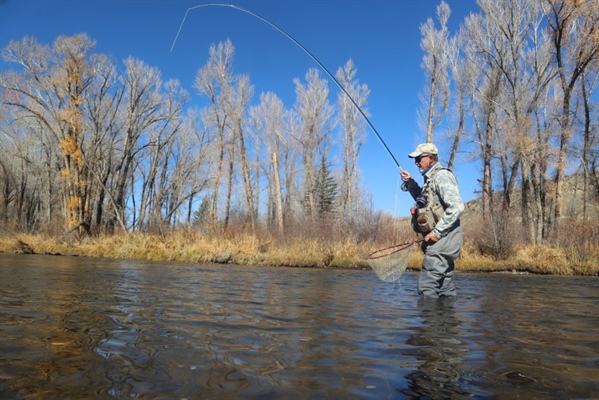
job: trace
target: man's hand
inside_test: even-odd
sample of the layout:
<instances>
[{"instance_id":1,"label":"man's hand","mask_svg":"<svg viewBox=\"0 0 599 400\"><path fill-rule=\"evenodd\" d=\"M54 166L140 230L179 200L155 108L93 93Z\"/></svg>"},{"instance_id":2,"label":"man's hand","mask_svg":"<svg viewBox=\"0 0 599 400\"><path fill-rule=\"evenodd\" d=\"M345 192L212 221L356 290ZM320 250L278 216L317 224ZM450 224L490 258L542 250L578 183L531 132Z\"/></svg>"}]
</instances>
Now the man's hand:
<instances>
[{"instance_id":1,"label":"man's hand","mask_svg":"<svg viewBox=\"0 0 599 400\"><path fill-rule=\"evenodd\" d=\"M439 241L439 239L434 232L435 231L431 231L424 237L424 241L426 242L430 242L434 243Z\"/></svg>"},{"instance_id":2,"label":"man's hand","mask_svg":"<svg viewBox=\"0 0 599 400\"><path fill-rule=\"evenodd\" d=\"M410 173L409 172L402 169L401 168L400 173L401 177L404 182L406 182L410 180L412 178Z\"/></svg>"}]
</instances>

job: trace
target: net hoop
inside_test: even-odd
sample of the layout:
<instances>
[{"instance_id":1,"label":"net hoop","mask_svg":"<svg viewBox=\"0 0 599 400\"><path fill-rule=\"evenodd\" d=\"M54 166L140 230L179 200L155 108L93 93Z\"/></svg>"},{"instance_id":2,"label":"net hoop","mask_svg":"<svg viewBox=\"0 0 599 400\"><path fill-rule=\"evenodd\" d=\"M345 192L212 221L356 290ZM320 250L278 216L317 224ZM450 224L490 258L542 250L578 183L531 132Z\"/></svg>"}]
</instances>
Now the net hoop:
<instances>
[{"instance_id":1,"label":"net hoop","mask_svg":"<svg viewBox=\"0 0 599 400\"><path fill-rule=\"evenodd\" d=\"M408 242L399 244L380 249L373 252L369 255L368 260L372 260L379 259L385 257L390 256L398 252L406 249L414 244L416 242Z\"/></svg>"},{"instance_id":2,"label":"net hoop","mask_svg":"<svg viewBox=\"0 0 599 400\"><path fill-rule=\"evenodd\" d=\"M393 282L399 279L407 267L407 262L412 252L406 251L414 244L419 241L402 243L377 250L370 254L367 260L368 264L378 277L381 280L387 282Z\"/></svg>"}]
</instances>

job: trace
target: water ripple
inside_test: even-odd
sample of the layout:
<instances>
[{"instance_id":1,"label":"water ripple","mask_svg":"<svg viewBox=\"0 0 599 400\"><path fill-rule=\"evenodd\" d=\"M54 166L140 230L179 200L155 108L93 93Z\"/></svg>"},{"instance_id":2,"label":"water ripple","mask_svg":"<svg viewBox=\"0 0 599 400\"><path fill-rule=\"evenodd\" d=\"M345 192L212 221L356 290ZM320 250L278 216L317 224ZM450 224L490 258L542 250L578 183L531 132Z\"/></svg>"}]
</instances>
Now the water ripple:
<instances>
[{"instance_id":1,"label":"water ripple","mask_svg":"<svg viewBox=\"0 0 599 400\"><path fill-rule=\"evenodd\" d=\"M599 279L534 276L457 274L459 297L452 301L422 301L415 293L417 274L405 273L399 283L383 283L367 271L303 270L280 268L194 265L0 254L0 398L144 398L311 399L315 398L374 399L436 398L594 398L599 391L596 375L599 364L599 321L596 315Z\"/></svg>"}]
</instances>

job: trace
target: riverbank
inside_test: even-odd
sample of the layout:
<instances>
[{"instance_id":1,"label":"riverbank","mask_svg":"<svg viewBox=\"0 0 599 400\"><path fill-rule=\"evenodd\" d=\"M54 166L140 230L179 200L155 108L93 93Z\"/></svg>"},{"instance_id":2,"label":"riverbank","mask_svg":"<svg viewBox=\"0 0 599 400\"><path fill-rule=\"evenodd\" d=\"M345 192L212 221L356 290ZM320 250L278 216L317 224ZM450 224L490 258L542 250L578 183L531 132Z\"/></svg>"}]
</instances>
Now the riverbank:
<instances>
[{"instance_id":1,"label":"riverbank","mask_svg":"<svg viewBox=\"0 0 599 400\"><path fill-rule=\"evenodd\" d=\"M62 238L28 234L0 235L0 253L23 253L139 260L226 264L280 266L311 268L368 269L367 256L381 246L354 243L350 240L340 241L326 241L316 238L289 239L263 238L246 234L233 237L220 236L212 237L189 231L182 231L166 235L156 235L145 233L120 234L89 237L79 240L66 240ZM587 249L583 252L572 249L562 249L539 245L524 245L514 250L514 255L503 261L479 254L471 243L467 242L460 257L456 263L456 270L466 272L521 272L539 274L591 276L599 276L599 248ZM419 270L423 258L418 245L410 246L411 257L408 262L408 269Z\"/></svg>"}]
</instances>

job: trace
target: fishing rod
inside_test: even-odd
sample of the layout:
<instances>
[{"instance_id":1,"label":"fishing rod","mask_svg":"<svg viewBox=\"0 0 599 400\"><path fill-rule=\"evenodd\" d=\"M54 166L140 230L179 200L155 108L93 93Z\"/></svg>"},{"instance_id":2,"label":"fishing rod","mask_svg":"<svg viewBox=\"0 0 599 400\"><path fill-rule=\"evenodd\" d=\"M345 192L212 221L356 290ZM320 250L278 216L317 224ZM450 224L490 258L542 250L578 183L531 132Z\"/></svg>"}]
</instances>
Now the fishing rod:
<instances>
[{"instance_id":1,"label":"fishing rod","mask_svg":"<svg viewBox=\"0 0 599 400\"><path fill-rule=\"evenodd\" d=\"M309 50L293 37L284 30L267 19L255 13L232 4L209 3L191 7L187 9L178 31L171 48L172 51L184 24L188 14L192 10L203 7L217 6L224 7L228 7L248 14L263 21L284 35L299 47L319 65L337 85L344 93L358 110L376 136L396 165L401 171L402 169L397 160L372 123L360 107L353 98L333 75Z\"/></svg>"}]
</instances>

